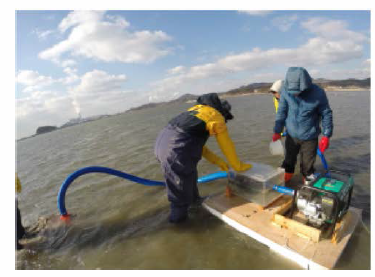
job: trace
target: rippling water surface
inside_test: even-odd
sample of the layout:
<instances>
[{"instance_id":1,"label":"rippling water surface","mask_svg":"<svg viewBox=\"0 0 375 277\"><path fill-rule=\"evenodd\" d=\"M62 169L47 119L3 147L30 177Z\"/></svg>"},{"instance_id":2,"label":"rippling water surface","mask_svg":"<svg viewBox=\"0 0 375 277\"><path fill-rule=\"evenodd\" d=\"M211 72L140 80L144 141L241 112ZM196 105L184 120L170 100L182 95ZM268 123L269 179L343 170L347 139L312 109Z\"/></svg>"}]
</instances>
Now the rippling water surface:
<instances>
[{"instance_id":1,"label":"rippling water surface","mask_svg":"<svg viewBox=\"0 0 375 277\"><path fill-rule=\"evenodd\" d=\"M43 233L44 242L31 244L30 250L18 251L16 265L17 269L300 269L297 265L272 252L265 246L230 227L201 208L192 211L189 222L176 226L167 223L169 209L165 189L160 187L146 187L115 177L97 173L82 176L73 183L67 192L66 205L69 212L75 215L70 226L46 229ZM63 129L17 142L17 170L23 186L22 192L19 196L19 205L24 226L33 226L41 217L54 218L58 215L56 199L60 185L69 174L81 167L97 165L110 167L145 178L162 180L162 174L153 153L153 145L158 133L171 117L188 108L193 104L170 104L172 105L130 112ZM327 162L332 167L353 173L355 182L353 205L363 209L363 222L357 228L337 265L337 269L370 269L370 92L329 92L328 96L333 110L335 128L330 148L326 153ZM229 98L235 117L227 126L241 159L254 161L278 166L282 160L269 154L268 146L271 138L274 115L273 104L269 95L254 95ZM201 195L223 191L225 180L199 185ZM199 164L199 176L217 171L216 167L203 160ZM215 139L211 138L208 144L216 153L220 153ZM317 159L317 169L322 167Z\"/></svg>"}]
</instances>

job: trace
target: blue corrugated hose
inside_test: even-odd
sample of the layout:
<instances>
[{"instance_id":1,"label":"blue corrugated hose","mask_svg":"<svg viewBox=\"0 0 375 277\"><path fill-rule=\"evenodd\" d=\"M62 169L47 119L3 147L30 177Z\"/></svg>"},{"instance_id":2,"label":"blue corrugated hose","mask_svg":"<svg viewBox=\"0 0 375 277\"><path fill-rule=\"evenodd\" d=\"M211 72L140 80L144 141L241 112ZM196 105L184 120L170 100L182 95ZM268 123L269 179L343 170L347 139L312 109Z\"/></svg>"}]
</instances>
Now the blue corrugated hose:
<instances>
[{"instance_id":1,"label":"blue corrugated hose","mask_svg":"<svg viewBox=\"0 0 375 277\"><path fill-rule=\"evenodd\" d=\"M59 191L57 199L59 211L62 217L68 215L67 211L65 207L65 198L66 192L70 184L77 178L82 175L90 173L104 173L112 175L126 179L143 185L150 186L165 186L165 182L151 180L142 178L129 174L113 169L105 167L97 166L92 166L88 167L82 168L70 174L62 184ZM198 179L198 183L204 183L223 178L227 178L227 172L223 171L219 171L214 173L203 176Z\"/></svg>"}]
</instances>

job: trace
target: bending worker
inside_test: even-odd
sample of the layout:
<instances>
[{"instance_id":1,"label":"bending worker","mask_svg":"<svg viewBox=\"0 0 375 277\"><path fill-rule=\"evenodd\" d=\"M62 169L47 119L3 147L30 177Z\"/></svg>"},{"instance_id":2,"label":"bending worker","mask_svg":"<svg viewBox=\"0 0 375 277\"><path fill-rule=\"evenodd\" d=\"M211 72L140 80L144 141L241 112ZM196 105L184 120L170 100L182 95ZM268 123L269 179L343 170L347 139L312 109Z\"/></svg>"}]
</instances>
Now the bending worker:
<instances>
[{"instance_id":1,"label":"bending worker","mask_svg":"<svg viewBox=\"0 0 375 277\"><path fill-rule=\"evenodd\" d=\"M303 67L290 67L287 72L281 91L281 95L278 107L274 128L273 141L279 140L284 127L286 127L288 133L286 137L285 145L286 151L284 160L282 166L285 170L285 181L289 181L293 176L298 155L300 152L300 160L301 172L306 182L315 180L314 171L314 166L318 144L318 137L321 132L320 123L322 128L322 137L319 143L319 148L322 153L329 147L329 139L332 135L333 129L332 111L329 104L325 91L317 85L313 84L309 73Z\"/></svg>"},{"instance_id":2,"label":"bending worker","mask_svg":"<svg viewBox=\"0 0 375 277\"><path fill-rule=\"evenodd\" d=\"M227 171L229 167L227 163L208 149L205 144L209 136L215 136L222 151L232 168L237 171L242 171L250 169L252 165L243 163L238 159L233 142L229 136L226 125L227 121L233 119L233 115L230 113L231 107L229 103L225 100L221 101L216 93L210 93L198 97L196 105L172 119L166 127L159 134L155 144L155 154L160 163L164 175L167 188L168 198L170 202L170 211L169 222L176 223L186 220L188 216L188 208L192 203L201 201L198 191L197 184L198 173L197 170L197 165L202 156L223 170Z\"/></svg>"}]
</instances>

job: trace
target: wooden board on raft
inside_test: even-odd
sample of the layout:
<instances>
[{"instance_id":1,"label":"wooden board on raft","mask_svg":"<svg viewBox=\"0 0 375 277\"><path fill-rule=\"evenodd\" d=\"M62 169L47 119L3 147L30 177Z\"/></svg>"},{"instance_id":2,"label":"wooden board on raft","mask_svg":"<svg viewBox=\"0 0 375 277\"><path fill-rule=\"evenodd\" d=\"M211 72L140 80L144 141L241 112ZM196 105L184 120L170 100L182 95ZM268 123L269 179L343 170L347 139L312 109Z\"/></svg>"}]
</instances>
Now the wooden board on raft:
<instances>
[{"instance_id":1,"label":"wooden board on raft","mask_svg":"<svg viewBox=\"0 0 375 277\"><path fill-rule=\"evenodd\" d=\"M351 207L345 216L337 226L338 231L336 235L332 240L318 237L314 230L307 228L300 233L295 231L300 227L295 224L285 223L283 217L278 218L279 222L274 222L275 215L283 214L288 208L292 200L290 196L285 195L281 196L262 209L257 205L235 195L228 197L224 193L211 196L204 201L203 206L211 213L239 231L266 245L276 252L290 259L306 269L332 269L335 265L340 257L361 217L361 210L356 208Z\"/></svg>"}]
</instances>

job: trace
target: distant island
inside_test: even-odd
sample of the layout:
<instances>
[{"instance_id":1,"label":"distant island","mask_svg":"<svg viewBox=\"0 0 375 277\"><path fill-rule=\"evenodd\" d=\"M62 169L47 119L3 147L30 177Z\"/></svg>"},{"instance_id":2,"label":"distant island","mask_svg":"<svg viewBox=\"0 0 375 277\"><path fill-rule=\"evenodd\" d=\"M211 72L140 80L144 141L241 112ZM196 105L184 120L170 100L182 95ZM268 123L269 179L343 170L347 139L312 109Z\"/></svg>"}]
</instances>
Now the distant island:
<instances>
[{"instance_id":1,"label":"distant island","mask_svg":"<svg viewBox=\"0 0 375 277\"><path fill-rule=\"evenodd\" d=\"M36 133L37 135L53 131L57 129L57 127L55 126L40 126L42 127L38 127L36 131Z\"/></svg>"},{"instance_id":2,"label":"distant island","mask_svg":"<svg viewBox=\"0 0 375 277\"><path fill-rule=\"evenodd\" d=\"M35 134L30 137L46 133L60 129L96 120L107 117L129 112L166 105L174 103L181 103L192 102L197 99L198 95L188 94L184 94L178 98L170 101L146 104L136 107L131 108L123 112L112 115L101 115L84 118L82 118L80 114L77 118L69 120L69 121L59 127L53 126L44 126L38 127ZM343 91L370 90L371 82L371 78L362 79L362 80L353 78L342 80L331 80L320 78L312 81L327 91ZM220 97L229 97L252 94L261 94L268 93L272 83L268 82L261 82L242 86L225 92L217 92ZM23 140L29 137L26 137L18 140Z\"/></svg>"},{"instance_id":3,"label":"distant island","mask_svg":"<svg viewBox=\"0 0 375 277\"><path fill-rule=\"evenodd\" d=\"M108 115L100 115L83 118L82 118L80 114L77 118L71 119L69 121L58 127L56 126L42 126L38 127L35 134L28 137L25 137L18 140L21 141L28 138L35 137L35 136L47 133L64 128L92 121L100 119L106 117L110 116Z\"/></svg>"}]
</instances>

